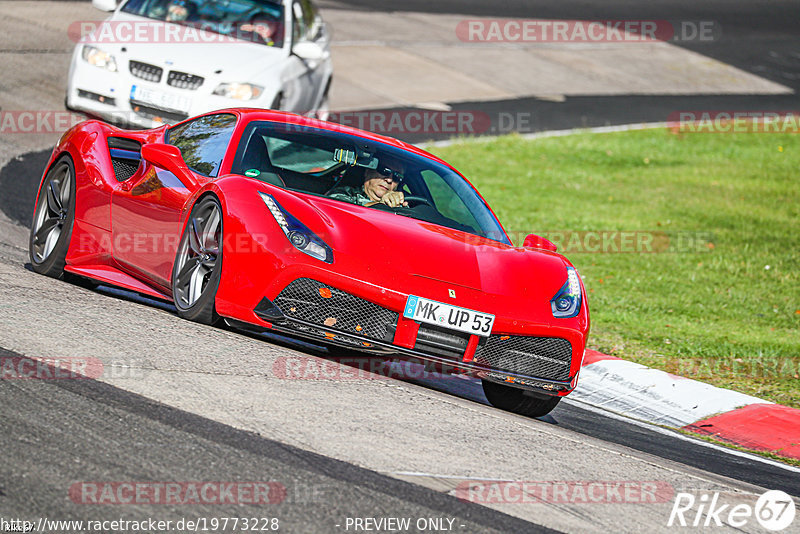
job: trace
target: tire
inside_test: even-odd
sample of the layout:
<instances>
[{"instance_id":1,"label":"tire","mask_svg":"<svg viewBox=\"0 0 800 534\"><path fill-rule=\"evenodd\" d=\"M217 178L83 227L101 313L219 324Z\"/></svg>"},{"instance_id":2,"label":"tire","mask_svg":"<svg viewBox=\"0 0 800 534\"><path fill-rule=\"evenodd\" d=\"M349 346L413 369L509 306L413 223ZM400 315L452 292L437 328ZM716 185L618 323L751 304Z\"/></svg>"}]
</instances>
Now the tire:
<instances>
[{"instance_id":1,"label":"tire","mask_svg":"<svg viewBox=\"0 0 800 534\"><path fill-rule=\"evenodd\" d=\"M322 97L316 110L314 114L317 119L325 121L328 121L330 117L330 99L329 95L332 79L329 79L325 89Z\"/></svg>"},{"instance_id":2,"label":"tire","mask_svg":"<svg viewBox=\"0 0 800 534\"><path fill-rule=\"evenodd\" d=\"M63 156L52 165L43 179L35 207L29 240L29 257L32 268L37 273L59 279L64 278L64 269L75 217L75 197L76 193L74 165L68 156Z\"/></svg>"},{"instance_id":3,"label":"tire","mask_svg":"<svg viewBox=\"0 0 800 534\"><path fill-rule=\"evenodd\" d=\"M279 92L275 97L270 107L271 110L281 111L285 105L283 92Z\"/></svg>"},{"instance_id":4,"label":"tire","mask_svg":"<svg viewBox=\"0 0 800 534\"><path fill-rule=\"evenodd\" d=\"M485 380L482 381L483 387L486 398L492 406L511 412L530 417L541 417L549 413L557 406L562 397L544 395L536 396L522 389Z\"/></svg>"},{"instance_id":5,"label":"tire","mask_svg":"<svg viewBox=\"0 0 800 534\"><path fill-rule=\"evenodd\" d=\"M172 288L173 300L179 316L188 320L209 325L217 324L221 319L215 309L215 296L220 283L222 264L222 242L223 231L222 210L216 197L209 195L202 198L192 209L178 247L172 273Z\"/></svg>"}]
</instances>

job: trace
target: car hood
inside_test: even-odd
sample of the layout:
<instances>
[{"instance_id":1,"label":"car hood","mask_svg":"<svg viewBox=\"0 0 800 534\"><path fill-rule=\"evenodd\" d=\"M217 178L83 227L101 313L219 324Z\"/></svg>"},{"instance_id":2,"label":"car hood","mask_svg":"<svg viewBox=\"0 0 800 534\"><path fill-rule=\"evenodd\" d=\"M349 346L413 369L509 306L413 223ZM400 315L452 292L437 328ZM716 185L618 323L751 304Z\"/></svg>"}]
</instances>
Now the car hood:
<instances>
[{"instance_id":1,"label":"car hood","mask_svg":"<svg viewBox=\"0 0 800 534\"><path fill-rule=\"evenodd\" d=\"M218 34L197 29L188 29L183 26L129 14L118 11L107 22L118 37L109 39L101 26L91 35L84 39L85 43L94 45L93 40L98 42L97 46L112 52L120 59L136 60L209 78L218 78L230 81L250 81L258 74L278 64L288 53L283 49L245 41L227 40ZM175 43L176 38L162 39L158 42L138 42L125 26L126 22L159 29L149 30L144 34L160 36L170 34L168 30L178 31L175 35L186 36Z\"/></svg>"},{"instance_id":2,"label":"car hood","mask_svg":"<svg viewBox=\"0 0 800 534\"><path fill-rule=\"evenodd\" d=\"M516 247L409 217L331 200L303 195L302 199L294 196L278 200L330 246L339 272L372 272L369 282L405 293L499 314L512 313L520 318L520 303L528 303L524 316L550 317L549 303L567 279L566 266L570 264L559 254L541 250Z\"/></svg>"}]
</instances>

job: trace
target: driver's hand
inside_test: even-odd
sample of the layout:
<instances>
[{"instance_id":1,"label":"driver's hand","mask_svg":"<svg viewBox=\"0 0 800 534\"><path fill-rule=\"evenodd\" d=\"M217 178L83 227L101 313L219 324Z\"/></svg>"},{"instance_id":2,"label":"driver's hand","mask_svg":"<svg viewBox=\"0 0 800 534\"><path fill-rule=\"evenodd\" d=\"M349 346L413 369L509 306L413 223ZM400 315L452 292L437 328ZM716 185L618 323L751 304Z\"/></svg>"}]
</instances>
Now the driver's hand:
<instances>
[{"instance_id":1,"label":"driver's hand","mask_svg":"<svg viewBox=\"0 0 800 534\"><path fill-rule=\"evenodd\" d=\"M272 31L267 24L263 23L247 23L239 27L242 32L254 33L260 37L264 42L271 45L273 42L271 38Z\"/></svg>"},{"instance_id":2,"label":"driver's hand","mask_svg":"<svg viewBox=\"0 0 800 534\"><path fill-rule=\"evenodd\" d=\"M393 208L402 206L407 207L408 203L404 201L404 193L397 191L392 191L386 193L381 199L381 203Z\"/></svg>"}]
</instances>

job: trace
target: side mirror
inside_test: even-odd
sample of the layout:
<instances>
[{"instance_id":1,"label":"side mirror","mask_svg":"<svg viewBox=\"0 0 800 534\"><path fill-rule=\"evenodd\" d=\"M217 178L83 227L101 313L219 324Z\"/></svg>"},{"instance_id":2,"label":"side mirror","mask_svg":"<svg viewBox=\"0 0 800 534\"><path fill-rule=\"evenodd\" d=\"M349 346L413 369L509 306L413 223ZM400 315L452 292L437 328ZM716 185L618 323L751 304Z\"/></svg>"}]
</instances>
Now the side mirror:
<instances>
[{"instance_id":1,"label":"side mirror","mask_svg":"<svg viewBox=\"0 0 800 534\"><path fill-rule=\"evenodd\" d=\"M317 43L310 41L303 41L293 45L292 52L303 60L316 61L323 59L326 53L324 49Z\"/></svg>"},{"instance_id":2,"label":"side mirror","mask_svg":"<svg viewBox=\"0 0 800 534\"><path fill-rule=\"evenodd\" d=\"M186 185L191 188L196 188L198 185L198 181L183 159L179 148L173 145L157 143L143 145L141 151L141 155L143 159L152 164L165 169L171 172Z\"/></svg>"},{"instance_id":3,"label":"side mirror","mask_svg":"<svg viewBox=\"0 0 800 534\"><path fill-rule=\"evenodd\" d=\"M554 243L547 239L534 234L530 234L526 236L523 245L525 247L534 248L548 250L548 251L557 252L557 247Z\"/></svg>"},{"instance_id":4,"label":"side mirror","mask_svg":"<svg viewBox=\"0 0 800 534\"><path fill-rule=\"evenodd\" d=\"M92 0L93 7L102 11L110 12L115 10L117 6L116 0Z\"/></svg>"}]
</instances>

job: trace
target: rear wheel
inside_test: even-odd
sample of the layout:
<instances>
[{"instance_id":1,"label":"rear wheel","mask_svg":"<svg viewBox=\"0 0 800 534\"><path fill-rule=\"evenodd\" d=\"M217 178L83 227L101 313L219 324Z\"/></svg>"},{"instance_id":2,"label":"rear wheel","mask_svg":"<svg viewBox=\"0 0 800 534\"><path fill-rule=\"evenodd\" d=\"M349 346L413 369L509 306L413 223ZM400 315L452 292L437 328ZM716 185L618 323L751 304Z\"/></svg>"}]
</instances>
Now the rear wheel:
<instances>
[{"instance_id":1,"label":"rear wheel","mask_svg":"<svg viewBox=\"0 0 800 534\"><path fill-rule=\"evenodd\" d=\"M179 316L189 320L205 324L214 324L220 320L215 308L215 297L221 278L223 233L222 214L218 200L212 196L207 196L195 205L191 212L178 248L172 274L172 290L174 302Z\"/></svg>"},{"instance_id":2,"label":"rear wheel","mask_svg":"<svg viewBox=\"0 0 800 534\"><path fill-rule=\"evenodd\" d=\"M483 389L486 397L490 404L495 407L529 417L540 417L546 415L556 407L562 398L557 396L535 395L522 389L485 380L482 381Z\"/></svg>"},{"instance_id":3,"label":"rear wheel","mask_svg":"<svg viewBox=\"0 0 800 534\"><path fill-rule=\"evenodd\" d=\"M46 174L41 186L32 224L29 242L29 256L33 271L55 278L62 278L72 231L75 213L75 178L74 167L69 157L65 156L58 160Z\"/></svg>"}]
</instances>

